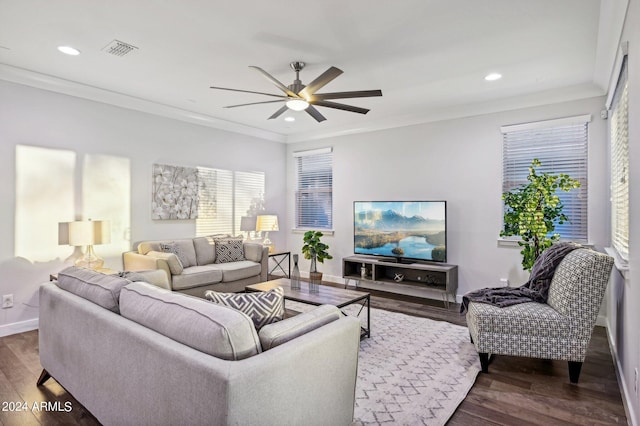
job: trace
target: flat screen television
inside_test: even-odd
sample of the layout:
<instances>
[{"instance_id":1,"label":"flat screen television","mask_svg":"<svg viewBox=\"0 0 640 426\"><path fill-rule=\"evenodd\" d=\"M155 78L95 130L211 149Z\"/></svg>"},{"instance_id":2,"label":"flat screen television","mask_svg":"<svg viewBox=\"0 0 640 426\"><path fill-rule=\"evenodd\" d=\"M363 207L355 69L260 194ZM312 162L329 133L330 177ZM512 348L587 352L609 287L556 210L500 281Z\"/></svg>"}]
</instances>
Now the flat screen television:
<instances>
[{"instance_id":1,"label":"flat screen television","mask_svg":"<svg viewBox=\"0 0 640 426\"><path fill-rule=\"evenodd\" d=\"M447 258L446 243L446 201L354 201L354 254L381 256L395 259L400 262L405 261L418 260L440 262L446 262Z\"/></svg>"}]
</instances>

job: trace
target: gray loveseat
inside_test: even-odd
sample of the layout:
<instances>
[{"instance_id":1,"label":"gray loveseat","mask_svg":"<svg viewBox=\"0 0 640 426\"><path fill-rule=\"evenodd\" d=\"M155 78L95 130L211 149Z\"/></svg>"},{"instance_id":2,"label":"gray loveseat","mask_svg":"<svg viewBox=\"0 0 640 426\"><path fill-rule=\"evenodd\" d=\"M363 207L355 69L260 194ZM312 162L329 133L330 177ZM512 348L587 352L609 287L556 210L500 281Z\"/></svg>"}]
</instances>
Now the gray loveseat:
<instances>
[{"instance_id":1,"label":"gray loveseat","mask_svg":"<svg viewBox=\"0 0 640 426\"><path fill-rule=\"evenodd\" d=\"M225 292L237 292L244 291L245 286L260 282L267 281L268 267L268 247L263 247L260 243L242 242L242 253L238 256L241 260L229 261L222 261L220 254L221 246L217 246L212 237L197 237L193 238L150 241L145 241L138 243L134 250L123 254L123 262L125 271L137 271L155 269L161 269L166 272L169 280L169 285L168 289L204 298L205 291L210 290ZM163 247L173 246L178 254L163 251Z\"/></svg>"},{"instance_id":2,"label":"gray loveseat","mask_svg":"<svg viewBox=\"0 0 640 426\"><path fill-rule=\"evenodd\" d=\"M38 386L45 386L49 377L53 377L104 425L314 425L350 425L353 417L360 328L357 318L342 316L336 307L326 305L263 327L258 334L249 317L231 308L141 282L130 283L122 278L72 269L60 272L58 282L43 284L40 289L40 316L39 349L43 373L38 381Z\"/></svg>"}]
</instances>

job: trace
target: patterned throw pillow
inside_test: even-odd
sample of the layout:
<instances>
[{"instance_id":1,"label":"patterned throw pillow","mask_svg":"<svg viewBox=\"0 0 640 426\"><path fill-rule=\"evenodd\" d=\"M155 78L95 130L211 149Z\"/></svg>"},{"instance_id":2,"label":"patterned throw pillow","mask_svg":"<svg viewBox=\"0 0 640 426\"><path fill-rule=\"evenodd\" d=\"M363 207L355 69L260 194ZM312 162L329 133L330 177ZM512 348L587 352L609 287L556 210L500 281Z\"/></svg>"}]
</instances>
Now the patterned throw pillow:
<instances>
[{"instance_id":1,"label":"patterned throw pillow","mask_svg":"<svg viewBox=\"0 0 640 426\"><path fill-rule=\"evenodd\" d=\"M215 263L225 263L245 260L244 253L243 240L236 238L226 238L224 239L214 239L215 247Z\"/></svg>"},{"instance_id":2,"label":"patterned throw pillow","mask_svg":"<svg viewBox=\"0 0 640 426\"><path fill-rule=\"evenodd\" d=\"M282 320L284 316L284 301L283 290L280 286L266 292L242 293L222 293L209 290L205 292L205 298L213 302L231 307L244 313L250 317L254 323L256 330L258 330L265 325Z\"/></svg>"},{"instance_id":3,"label":"patterned throw pillow","mask_svg":"<svg viewBox=\"0 0 640 426\"><path fill-rule=\"evenodd\" d=\"M179 246L173 242L169 243L160 243L160 248L162 252L168 253L172 253L176 255L180 261L181 265L185 266L189 266L189 261L185 253L183 253Z\"/></svg>"}]
</instances>

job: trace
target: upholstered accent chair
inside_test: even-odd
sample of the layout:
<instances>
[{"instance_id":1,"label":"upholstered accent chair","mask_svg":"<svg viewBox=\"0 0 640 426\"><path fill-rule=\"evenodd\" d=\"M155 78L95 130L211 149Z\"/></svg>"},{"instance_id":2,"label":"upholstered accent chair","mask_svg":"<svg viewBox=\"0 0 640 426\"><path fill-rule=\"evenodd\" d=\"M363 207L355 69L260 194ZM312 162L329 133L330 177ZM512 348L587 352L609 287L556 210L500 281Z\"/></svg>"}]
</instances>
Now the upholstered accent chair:
<instances>
[{"instance_id":1,"label":"upholstered accent chair","mask_svg":"<svg viewBox=\"0 0 640 426\"><path fill-rule=\"evenodd\" d=\"M560 360L568 361L570 382L577 383L609 278L613 263L613 257L587 249L577 249L568 254L557 267L550 286L547 304L531 302L500 308L489 304L474 302L470 302L466 317L471 339L479 355L483 374L487 373L490 354Z\"/></svg>"}]
</instances>

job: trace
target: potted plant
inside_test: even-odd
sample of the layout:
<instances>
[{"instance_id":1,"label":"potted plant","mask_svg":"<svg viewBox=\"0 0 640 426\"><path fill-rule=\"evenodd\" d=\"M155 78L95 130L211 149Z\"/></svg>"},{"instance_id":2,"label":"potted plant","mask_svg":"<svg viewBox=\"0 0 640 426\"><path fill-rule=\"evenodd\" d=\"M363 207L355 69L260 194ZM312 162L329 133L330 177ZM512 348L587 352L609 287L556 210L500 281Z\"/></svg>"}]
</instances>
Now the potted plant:
<instances>
[{"instance_id":1,"label":"potted plant","mask_svg":"<svg viewBox=\"0 0 640 426\"><path fill-rule=\"evenodd\" d=\"M317 262L324 263L324 260L333 258L328 252L329 246L321 242L320 240L323 235L321 231L306 231L303 238L304 243L302 250L305 259L311 260L310 269L310 280L312 284L317 286L322 280L322 273L317 271Z\"/></svg>"},{"instance_id":2,"label":"potted plant","mask_svg":"<svg viewBox=\"0 0 640 426\"><path fill-rule=\"evenodd\" d=\"M500 234L502 236L518 236L522 238L518 243L522 249L521 253L523 257L522 264L524 270L530 271L537 257L547 248L560 239L560 235L554 232L556 225L568 221L568 217L562 212L564 207L556 193L559 190L567 192L580 186L580 182L565 174L536 173L536 167L542 165L538 159L534 159L529 169L528 182L502 195L505 204L504 227Z\"/></svg>"}]
</instances>

